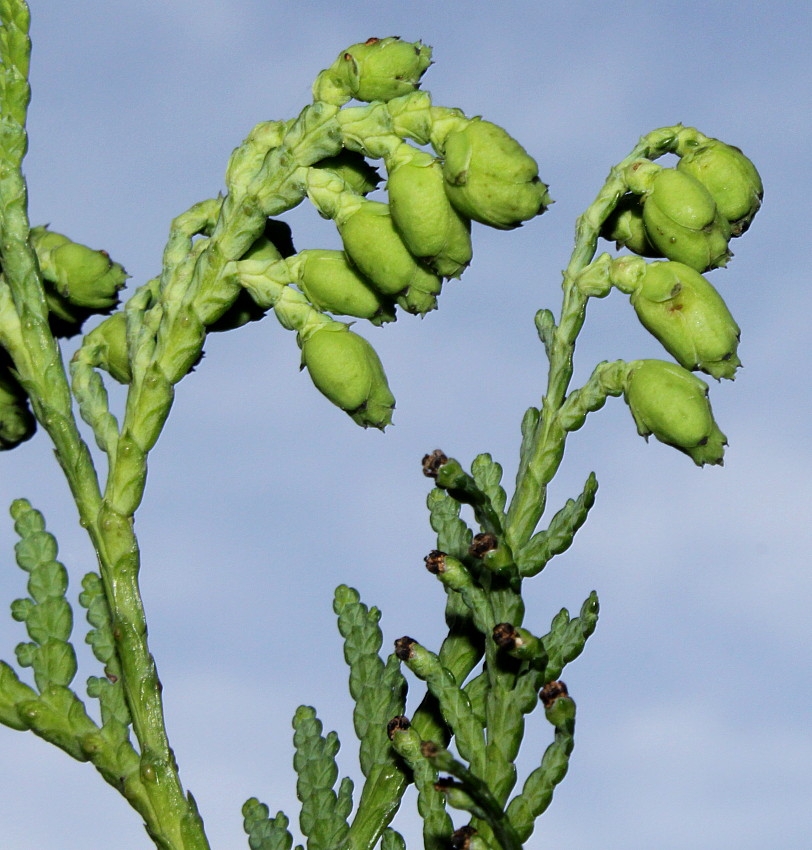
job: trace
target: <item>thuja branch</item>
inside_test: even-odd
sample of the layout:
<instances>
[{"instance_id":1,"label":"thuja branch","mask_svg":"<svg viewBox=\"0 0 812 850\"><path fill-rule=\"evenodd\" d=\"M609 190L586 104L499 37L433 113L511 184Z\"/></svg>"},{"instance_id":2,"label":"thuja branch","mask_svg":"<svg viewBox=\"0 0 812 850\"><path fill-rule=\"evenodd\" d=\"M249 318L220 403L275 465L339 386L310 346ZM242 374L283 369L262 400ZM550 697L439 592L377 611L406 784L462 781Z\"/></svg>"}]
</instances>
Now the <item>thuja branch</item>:
<instances>
[{"instance_id":1,"label":"thuja branch","mask_svg":"<svg viewBox=\"0 0 812 850\"><path fill-rule=\"evenodd\" d=\"M548 310L538 320L546 332L545 342L550 363L546 390L530 447L523 456L517 475L516 488L508 510L506 536L512 547L518 549L527 542L544 512L546 501L546 487L555 474L563 456L567 432L558 419L573 373L573 358L577 337L584 323L589 294L578 286L578 278L593 259L602 227L628 189L626 167L641 158L653 159L673 150L682 127L678 125L656 130L644 136L625 159L611 169L609 176L595 200L576 222L575 245L562 282L564 294L560 318L556 326Z\"/></svg>"},{"instance_id":2,"label":"thuja branch","mask_svg":"<svg viewBox=\"0 0 812 850\"><path fill-rule=\"evenodd\" d=\"M126 304L87 334L72 361L70 389L56 338L76 334L89 316L114 312L127 273L107 256L42 227L29 228L21 165L26 146L28 11L22 0L0 0L0 255L0 448L12 448L32 436L38 421L49 435L98 557L99 573L85 575L79 601L87 610L90 644L106 675L88 680L88 695L99 701L101 726L91 719L70 684L76 672L65 571L41 516L22 499L14 503L18 564L29 573L29 595L12 606L32 641L17 648L19 665L33 668L36 690L21 681L10 665L0 664L0 721L15 729L28 728L80 760L88 760L140 812L152 841L164 850L205 850L208 844L194 800L183 789L166 732L158 673L149 649L138 581L140 558L133 517L144 496L148 459L172 408L175 385L199 363L207 334L237 328L272 311L284 329L295 331L303 362L316 388L362 427L387 427L395 401L374 348L335 314L385 325L401 311L422 316L435 308L445 280L459 277L472 259L472 221L507 231L544 212L550 200L534 159L503 128L434 103L417 85L430 63L431 48L389 37L352 45L315 79L312 102L294 120L259 123L229 159L225 195L199 202L173 220L159 275L136 289ZM522 583L570 546L595 500L595 476L534 535L567 440L611 396L624 395L639 431L687 453L697 464L721 463L726 439L712 418L707 385L692 372L733 378L739 329L719 295L701 273L727 263L729 239L745 232L761 201L761 179L741 151L680 125L651 132L613 170L594 202L577 222L574 250L564 275L562 312L539 311L535 323L551 364L542 406L526 413L515 492L508 506L500 465L487 453L476 457L469 473L438 450L424 459L424 471L436 481L428 502L438 547L425 560L447 594L447 636L436 653L407 636L382 660L378 609L364 607L355 591L339 587L335 604L348 662L364 785L353 813L353 782L338 778L336 735L323 732L313 707L300 707L294 719L301 829L309 847L402 850L404 840L389 826L408 782L416 783L426 846L519 850L565 774L573 745L575 705L558 676L582 651L597 622L598 600L592 592L575 618L562 608L543 636L523 627ZM614 289L628 295L636 315L678 363L655 360L600 362L582 387L570 390L575 346L590 300ZM295 249L289 227L277 218L306 198L337 227L343 250ZM540 699L556 735L541 761L511 800L524 723ZM252 849L291 847L288 819L252 799L242 809ZM108 466L102 484L73 417L71 390ZM410 721L403 716L406 685L401 662L426 686L426 695ZM113 415L105 385L106 376L128 387L123 415ZM381 159L387 172L388 203L368 199L381 178L367 159ZM594 256L601 236L641 256ZM446 806L464 812L470 823L454 831ZM652 161L668 151L680 157L676 169ZM460 516L461 505L472 507L478 534Z\"/></svg>"}]
</instances>

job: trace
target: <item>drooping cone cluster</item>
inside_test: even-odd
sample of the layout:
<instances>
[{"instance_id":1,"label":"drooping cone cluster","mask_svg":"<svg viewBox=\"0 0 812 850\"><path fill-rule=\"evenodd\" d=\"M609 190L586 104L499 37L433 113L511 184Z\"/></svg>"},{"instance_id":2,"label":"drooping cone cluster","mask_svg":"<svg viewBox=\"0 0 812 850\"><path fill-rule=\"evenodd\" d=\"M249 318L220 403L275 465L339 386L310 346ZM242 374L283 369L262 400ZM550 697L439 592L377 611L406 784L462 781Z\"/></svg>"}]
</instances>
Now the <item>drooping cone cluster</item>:
<instances>
[{"instance_id":1,"label":"drooping cone cluster","mask_svg":"<svg viewBox=\"0 0 812 850\"><path fill-rule=\"evenodd\" d=\"M502 229L514 228L544 211L551 201L533 158L503 129L480 118L468 119L459 110L434 107L428 93L417 91L423 74L431 62L431 49L419 42L411 43L395 38L369 39L345 49L330 67L318 75L312 90L320 121L333 121L343 149L322 159L301 153L301 117L291 124L296 147L278 157L286 165L295 159L308 196L322 216L335 222L343 250L308 250L278 258L247 255L236 263L238 279L263 310L271 305L284 326L297 330L304 361L318 389L361 424L383 427L390 422L393 403L380 363L367 343L339 322L319 322L301 312L305 304L316 314L355 317L379 326L395 319L395 307L421 316L436 308L444 279L459 278L472 260L471 221ZM380 176L368 160L381 159L386 170L387 202L366 197L377 189ZM282 134L275 144L284 150L289 126L277 121L272 129ZM370 105L342 108L351 98ZM239 162L254 162L251 156L243 156ZM250 174L239 185L249 186Z\"/></svg>"},{"instance_id":2,"label":"drooping cone cluster","mask_svg":"<svg viewBox=\"0 0 812 850\"><path fill-rule=\"evenodd\" d=\"M761 204L763 193L762 181L754 165L738 148L705 136L692 128L682 128L673 150L680 158L676 168L664 168L646 159L635 160L625 171L630 194L624 197L604 224L602 235L639 255L660 257L681 262L701 272L725 265L730 257L729 240L745 233Z\"/></svg>"},{"instance_id":3,"label":"drooping cone cluster","mask_svg":"<svg viewBox=\"0 0 812 850\"><path fill-rule=\"evenodd\" d=\"M678 131L669 149L681 158L676 168L664 168L647 159L637 159L626 167L624 176L629 193L621 197L603 224L601 235L639 256L613 259L604 253L581 273L578 284L585 295L605 296L613 285L628 295L638 318L680 365L656 361L638 361L630 369L624 391L641 435L651 435L690 454L697 463L721 463L725 439L713 421L707 397L707 385L690 373L698 370L717 378L733 379L741 363L737 353L740 331L724 301L702 273L727 264L730 257L729 240L744 233L761 205L763 186L755 166L739 149L685 127ZM660 257L666 260L647 263L641 257Z\"/></svg>"}]
</instances>

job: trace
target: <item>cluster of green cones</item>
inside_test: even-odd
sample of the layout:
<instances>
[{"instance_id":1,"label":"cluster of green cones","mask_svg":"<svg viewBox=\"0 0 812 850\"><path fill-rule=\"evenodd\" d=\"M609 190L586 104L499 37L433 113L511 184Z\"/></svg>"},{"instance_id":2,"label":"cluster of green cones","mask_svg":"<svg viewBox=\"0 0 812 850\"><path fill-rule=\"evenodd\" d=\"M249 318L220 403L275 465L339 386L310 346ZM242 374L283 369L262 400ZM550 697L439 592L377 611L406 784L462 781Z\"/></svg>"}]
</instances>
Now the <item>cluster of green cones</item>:
<instances>
[{"instance_id":1,"label":"cluster of green cones","mask_svg":"<svg viewBox=\"0 0 812 850\"><path fill-rule=\"evenodd\" d=\"M304 266L295 268L297 286L318 310L383 323L394 320L397 308L421 316L435 309L444 279L459 278L472 259L471 221L508 230L543 212L550 202L547 187L539 178L537 162L504 129L479 118L468 119L458 110L432 106L428 93L416 91L421 77L430 64L430 47L386 37L352 45L316 78L314 99L340 106L352 99L371 102L371 106L343 108L337 117L342 133L343 150L338 156L317 164L308 177L308 195L322 216L334 220L342 241L343 251L304 251ZM381 365L372 347L344 325L334 321L298 334L303 363L318 388L361 425L383 428L390 422L394 402ZM386 172L387 203L367 198L381 180L369 159L382 159Z\"/></svg>"},{"instance_id":2,"label":"cluster of green cones","mask_svg":"<svg viewBox=\"0 0 812 850\"><path fill-rule=\"evenodd\" d=\"M395 404L381 361L371 344L336 315L380 326L395 320L398 309L421 317L435 308L444 280L460 277L472 259L472 221L507 231L544 212L551 201L535 160L501 127L453 108L437 107L418 85L432 58L429 46L393 38L369 39L344 50L313 84L314 103L295 120L261 124L235 153L228 177L230 192L248 198L256 186L241 174L257 174L257 157L275 156L278 169L290 168L291 207L307 196L320 215L335 223L343 248L295 250L289 227L277 217L268 218L264 233L230 263L222 278L240 294L224 312L201 320L207 332L236 328L273 310L284 327L296 331L302 362L317 389L362 427L386 428ZM624 193L603 225L600 235L639 256L599 257L578 275L578 285L585 294L603 296L614 287L629 295L638 318L678 362L640 361L630 364L623 388L641 435L652 435L690 454L697 463L720 463L725 439L705 409L708 386L690 373L698 370L717 378L733 378L740 363L737 353L739 329L720 295L701 274L728 263L730 239L744 234L760 205L763 191L758 171L739 149L682 127L670 148L680 159L673 169L640 157L624 167ZM107 256L43 228L34 228L30 237L42 272L52 328L60 337L75 334L89 315L112 311L127 273ZM0 364L0 446L8 448L28 438L36 428L23 391L9 365ZM132 380L125 318L117 311L90 334L96 364L124 384ZM681 409L704 411L692 425L667 426ZM381 176L370 160L380 160L386 171L386 201L368 197L379 190ZM276 139L262 154L254 143L264 135ZM671 415L649 413L648 408L672 411ZM699 393L706 401L697 406L692 399Z\"/></svg>"},{"instance_id":3,"label":"cluster of green cones","mask_svg":"<svg viewBox=\"0 0 812 850\"><path fill-rule=\"evenodd\" d=\"M667 168L641 157L628 164L622 176L628 189L604 223L600 236L633 253L614 258L604 252L581 272L576 283L585 295L604 297L613 287L628 295L639 321L677 362L646 359L625 364L619 388L628 403L640 435L651 436L688 454L698 465L722 463L726 438L715 422L708 398L708 385L694 374L697 370L717 379L733 379L741 363L737 352L740 331L724 300L703 274L726 265L731 256L729 241L745 233L763 200L763 183L754 165L738 148L708 137L693 128L680 127L670 150L680 158L675 168Z\"/></svg>"},{"instance_id":4,"label":"cluster of green cones","mask_svg":"<svg viewBox=\"0 0 812 850\"><path fill-rule=\"evenodd\" d=\"M105 251L95 250L50 230L45 226L38 226L31 229L30 240L36 255L41 274L51 330L57 338L69 338L79 333L85 320L95 314L107 314L119 304L119 294L128 276L121 265L113 261ZM31 438L36 431L36 421L31 411L28 397L6 352L0 348L0 450L8 450Z\"/></svg>"}]
</instances>

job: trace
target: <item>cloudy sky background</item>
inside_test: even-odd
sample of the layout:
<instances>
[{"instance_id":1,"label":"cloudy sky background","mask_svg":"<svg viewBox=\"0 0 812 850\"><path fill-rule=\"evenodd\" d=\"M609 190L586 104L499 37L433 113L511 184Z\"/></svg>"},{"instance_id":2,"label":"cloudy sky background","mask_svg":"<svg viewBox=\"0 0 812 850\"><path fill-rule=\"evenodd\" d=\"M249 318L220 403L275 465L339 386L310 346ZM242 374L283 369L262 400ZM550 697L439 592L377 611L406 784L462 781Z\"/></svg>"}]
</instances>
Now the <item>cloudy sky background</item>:
<instances>
[{"instance_id":1,"label":"cloudy sky background","mask_svg":"<svg viewBox=\"0 0 812 850\"><path fill-rule=\"evenodd\" d=\"M436 63L424 79L436 102L503 124L535 157L557 203L544 217L513 233L474 227L475 258L462 281L448 284L437 313L363 331L380 353L398 401L394 427L383 434L363 431L319 395L299 371L295 339L272 318L208 341L203 365L179 386L173 415L152 457L146 498L136 523L143 550L142 583L152 646L163 682L169 730L185 783L199 801L213 848L245 847L239 806L253 794L296 819L290 719L298 703L312 704L342 739L341 768L358 778L342 651L331 608L333 587L346 581L384 611L385 648L405 633L436 649L443 634L443 592L421 564L434 542L423 503L429 487L418 466L423 453L439 447L467 464L481 451L492 451L513 483L521 415L543 392L546 365L531 319L541 305L558 311L560 274L570 255L574 218L590 203L609 170L647 130L681 121L743 148L759 167L766 187L765 205L729 267L711 275L743 329L740 378L711 388L714 411L730 442L725 468L698 469L680 453L639 439L623 401L613 399L574 436L551 493L551 509L577 493L592 468L601 484L597 505L573 548L527 585L527 627L542 634L561 605L575 612L594 587L603 603L598 631L564 677L579 707L572 769L528 846L659 848L807 847L812 827L808 799L812 775L810 617L809 271L809 9L800 3L624 3L446 2L279 3L256 0L133 0L125 4L80 0L69 4L34 2L31 143L26 165L32 220L111 253L139 284L157 272L170 218L222 189L226 158L257 121L292 117L306 104L313 76L352 42L392 34L433 44ZM92 770L30 735L1 729L0 844L9 850L147 847L139 818ZM45 513L76 588L94 560L43 435L1 459L0 503L24 495ZM598 360L662 356L621 295L592 303L577 354L576 381L583 381ZM12 521L0 519L0 608L24 593L24 575L14 566ZM305 205L289 215L297 247L339 247L334 229ZM533 769L552 735L540 711L530 719L520 768ZM0 657L11 661L24 629L0 616ZM419 822L410 797L396 825L418 848ZM98 668L82 645L85 625L79 608L75 636L84 664L76 685Z\"/></svg>"}]
</instances>

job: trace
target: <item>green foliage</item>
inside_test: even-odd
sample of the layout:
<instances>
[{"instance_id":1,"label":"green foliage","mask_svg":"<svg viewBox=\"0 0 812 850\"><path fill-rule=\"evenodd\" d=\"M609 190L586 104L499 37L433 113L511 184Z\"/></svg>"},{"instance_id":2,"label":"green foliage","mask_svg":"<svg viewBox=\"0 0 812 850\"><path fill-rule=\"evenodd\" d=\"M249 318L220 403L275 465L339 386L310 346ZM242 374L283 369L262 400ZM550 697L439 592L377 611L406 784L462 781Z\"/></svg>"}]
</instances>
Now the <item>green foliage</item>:
<instances>
[{"instance_id":1,"label":"green foliage","mask_svg":"<svg viewBox=\"0 0 812 850\"><path fill-rule=\"evenodd\" d=\"M352 782L347 778L342 779L337 792L334 787L338 777L338 769L334 758L340 746L336 733L331 731L326 737L321 736L322 725L311 707L301 706L293 717L295 750L294 767L297 773L297 795L302 803L300 818L300 828L308 840L308 850L338 850L345 846L349 828L347 820L352 808Z\"/></svg>"},{"instance_id":2,"label":"green foliage","mask_svg":"<svg viewBox=\"0 0 812 850\"><path fill-rule=\"evenodd\" d=\"M24 623L32 642L19 644L15 650L20 666L32 668L36 684L41 693L53 686L67 687L77 672L76 655L69 641L73 623L72 610L64 595L67 588L67 573L63 565L56 560L57 546L55 538L46 531L43 517L24 500L16 500L11 507L15 521L15 529L21 538L15 547L18 566L30 574L28 589L32 597L15 600L11 605L13 619Z\"/></svg>"},{"instance_id":3,"label":"green foliage","mask_svg":"<svg viewBox=\"0 0 812 850\"><path fill-rule=\"evenodd\" d=\"M549 633L541 639L547 656L544 680L548 682L557 679L565 666L580 655L588 638L594 631L597 624L599 606L597 594L593 591L581 607L579 616L571 619L565 607L553 618Z\"/></svg>"},{"instance_id":4,"label":"green foliage","mask_svg":"<svg viewBox=\"0 0 812 850\"><path fill-rule=\"evenodd\" d=\"M336 591L334 608L338 616L338 628L344 638L344 655L350 670L350 694L355 702L354 717L355 730L361 744L359 766L366 777L376 765L395 763L386 732L386 725L392 717L403 713L407 686L395 658L391 655L385 665L378 654L383 638L379 627L380 611L376 608L369 609L362 603L356 590L341 585Z\"/></svg>"},{"instance_id":5,"label":"green foliage","mask_svg":"<svg viewBox=\"0 0 812 850\"><path fill-rule=\"evenodd\" d=\"M255 798L251 798L243 805L242 812L244 819L244 829L249 838L249 844L250 850L291 850L293 839L287 828L289 823L287 817L280 811L275 818L270 818L268 807L260 802Z\"/></svg>"},{"instance_id":6,"label":"green foliage","mask_svg":"<svg viewBox=\"0 0 812 850\"><path fill-rule=\"evenodd\" d=\"M592 472L586 481L582 493L575 499L570 499L553 517L547 529L536 534L517 552L516 559L517 565L522 575L530 577L539 573L553 557L567 550L572 543L575 535L586 520L589 512L594 503L598 485L596 476Z\"/></svg>"}]
</instances>

